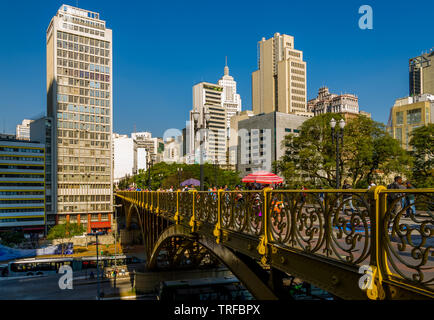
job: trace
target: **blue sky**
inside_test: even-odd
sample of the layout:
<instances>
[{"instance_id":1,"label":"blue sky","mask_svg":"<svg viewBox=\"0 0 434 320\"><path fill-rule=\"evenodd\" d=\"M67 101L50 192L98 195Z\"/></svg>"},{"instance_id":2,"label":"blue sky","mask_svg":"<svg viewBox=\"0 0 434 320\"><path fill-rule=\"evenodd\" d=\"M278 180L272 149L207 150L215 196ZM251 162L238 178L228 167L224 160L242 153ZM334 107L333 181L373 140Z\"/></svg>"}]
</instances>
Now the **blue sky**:
<instances>
[{"instance_id":1,"label":"blue sky","mask_svg":"<svg viewBox=\"0 0 434 320\"><path fill-rule=\"evenodd\" d=\"M113 31L114 77L114 132L129 133L136 127L136 131L149 130L155 135L162 135L167 128L183 128L192 103L192 86L199 81L216 82L222 75L226 55L231 72L238 84L238 90L243 100L243 110L251 109L251 74L257 67L257 43L262 37L269 38L276 32L294 36L296 49L302 50L307 63L308 99L315 97L320 86L327 85L332 92L358 94L361 109L371 113L375 121L387 122L389 111L395 99L408 95L408 59L434 47L433 22L434 1L301 1L225 1L103 1L79 0L79 7L98 12ZM46 59L45 32L51 18L63 3L76 6L77 1L9 1L0 13L1 46L0 55L0 132L15 133L15 127L22 119L35 117L46 112ZM359 6L369 4L373 10L373 30L362 30L358 28Z\"/></svg>"}]
</instances>

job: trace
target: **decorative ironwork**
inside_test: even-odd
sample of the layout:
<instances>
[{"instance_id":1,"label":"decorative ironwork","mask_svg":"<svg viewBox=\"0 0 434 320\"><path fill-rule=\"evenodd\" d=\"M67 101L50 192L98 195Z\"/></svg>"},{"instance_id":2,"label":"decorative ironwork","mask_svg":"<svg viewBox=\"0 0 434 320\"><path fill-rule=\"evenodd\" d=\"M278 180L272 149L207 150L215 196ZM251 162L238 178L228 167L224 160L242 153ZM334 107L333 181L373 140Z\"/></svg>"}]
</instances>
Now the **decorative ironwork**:
<instances>
[{"instance_id":1,"label":"decorative ironwork","mask_svg":"<svg viewBox=\"0 0 434 320\"><path fill-rule=\"evenodd\" d=\"M404 193L393 193L389 191L385 191L382 196L387 202L387 209L384 215L382 229L384 248L387 254L387 261L384 262L391 270L390 278L397 280L404 280L419 285L423 288L433 290L434 286L434 199L434 193L424 193L408 191Z\"/></svg>"},{"instance_id":2,"label":"decorative ironwork","mask_svg":"<svg viewBox=\"0 0 434 320\"><path fill-rule=\"evenodd\" d=\"M148 225L167 217L187 226L191 226L192 233L200 232L200 224L206 224L211 226L213 241L220 243L228 241L223 234L231 232L249 236L245 238L251 248L252 236L259 242L258 250L264 264L273 263L272 254L278 252L302 253L306 256L319 256L354 267L369 265L374 271L374 287L365 292L371 299L384 298L383 279L388 279L387 285L394 285L399 288L410 288L414 291L434 298L434 251L433 247L434 223L434 189L388 190L381 186L369 190L346 189L342 190L290 190L236 191L202 192L193 191L183 192L118 192L117 196L143 212L145 220L138 216L138 226L145 227L144 234L153 233L149 244L153 244L159 235ZM192 247L184 247L175 252L178 257L187 257L191 254L200 257L205 251L197 250Z\"/></svg>"}]
</instances>

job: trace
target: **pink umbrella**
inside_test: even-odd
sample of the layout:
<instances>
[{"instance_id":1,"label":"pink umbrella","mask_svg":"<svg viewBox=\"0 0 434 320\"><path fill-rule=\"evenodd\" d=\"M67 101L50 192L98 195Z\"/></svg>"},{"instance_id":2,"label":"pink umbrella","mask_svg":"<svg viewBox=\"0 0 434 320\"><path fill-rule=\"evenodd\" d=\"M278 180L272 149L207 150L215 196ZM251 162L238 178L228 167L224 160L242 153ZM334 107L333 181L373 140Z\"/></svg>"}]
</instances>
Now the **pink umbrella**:
<instances>
[{"instance_id":1,"label":"pink umbrella","mask_svg":"<svg viewBox=\"0 0 434 320\"><path fill-rule=\"evenodd\" d=\"M256 183L267 184L282 183L284 179L272 173L265 171L258 171L248 175L242 179L242 182L247 183Z\"/></svg>"}]
</instances>

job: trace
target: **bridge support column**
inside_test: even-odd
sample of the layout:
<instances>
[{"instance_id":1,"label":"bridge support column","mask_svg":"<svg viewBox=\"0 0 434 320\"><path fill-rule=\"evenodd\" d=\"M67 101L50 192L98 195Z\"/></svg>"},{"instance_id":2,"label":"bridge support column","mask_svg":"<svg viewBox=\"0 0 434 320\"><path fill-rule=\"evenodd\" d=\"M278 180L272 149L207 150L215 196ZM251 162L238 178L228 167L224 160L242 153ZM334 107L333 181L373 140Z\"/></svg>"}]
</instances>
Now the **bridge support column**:
<instances>
[{"instance_id":1,"label":"bridge support column","mask_svg":"<svg viewBox=\"0 0 434 320\"><path fill-rule=\"evenodd\" d=\"M290 293L285 292L283 284L283 280L286 275L285 273L275 268L271 267L270 270L270 274L268 284L269 286L277 297L281 300L285 300L289 298L293 298L288 294Z\"/></svg>"}]
</instances>

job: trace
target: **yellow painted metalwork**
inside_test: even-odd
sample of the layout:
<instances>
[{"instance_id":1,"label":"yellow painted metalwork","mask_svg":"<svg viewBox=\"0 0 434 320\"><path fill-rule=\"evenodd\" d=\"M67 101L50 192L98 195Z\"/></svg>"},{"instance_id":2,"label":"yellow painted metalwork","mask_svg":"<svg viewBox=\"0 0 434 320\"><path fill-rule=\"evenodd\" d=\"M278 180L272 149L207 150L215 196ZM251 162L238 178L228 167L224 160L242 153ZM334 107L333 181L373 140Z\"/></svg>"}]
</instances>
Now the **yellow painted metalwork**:
<instances>
[{"instance_id":1,"label":"yellow painted metalwork","mask_svg":"<svg viewBox=\"0 0 434 320\"><path fill-rule=\"evenodd\" d=\"M197 191L198 190L193 190L193 195L192 212L192 216L190 220L189 224L192 228L192 232L195 232L196 230L196 225L195 208L195 202Z\"/></svg>"},{"instance_id":2,"label":"yellow painted metalwork","mask_svg":"<svg viewBox=\"0 0 434 320\"><path fill-rule=\"evenodd\" d=\"M176 211L174 217L175 223L178 224L180 223L180 219L179 206L179 195L180 191L178 191L180 190L176 191L176 197L177 201L176 206Z\"/></svg>"},{"instance_id":3,"label":"yellow painted metalwork","mask_svg":"<svg viewBox=\"0 0 434 320\"><path fill-rule=\"evenodd\" d=\"M277 193L277 198L281 200L284 193L325 193L324 205L328 207L328 199L327 194L332 193L351 194L372 192L370 199L374 201L370 207L371 213L371 218L376 219L375 230L371 230L372 244L375 244L375 249L370 252L371 256L372 284L366 291L367 297L372 300L385 299L385 286L392 284L398 288L405 288L417 293L429 296L433 296L433 292L418 286L416 282L400 282L400 277L392 272L389 266L386 243L384 241L385 236L384 231L384 221L387 211L387 194L392 193L434 193L434 188L416 189L407 190L403 189L395 190L388 190L383 186L377 186L369 190L363 189L355 189L333 190L324 189L312 190L274 190L267 188L263 190L263 230L257 235L259 238L259 244L257 250L262 257L261 262L265 265L269 265L270 251L274 252L278 246L273 245L273 236L270 224L270 213L268 201L273 199L269 198ZM240 192L238 191L226 191L218 189L217 214L217 221L214 226L213 233L216 243L221 243L227 230L223 230L222 222L222 195L226 193ZM160 210L160 191L152 192L146 192L146 201L144 193L140 193L141 205L158 214ZM197 195L206 196L206 192L199 192L193 189L192 194L192 208L191 217L189 223L192 232L196 232L202 221L197 220L196 211L196 207ZM182 217L180 210L180 196L181 190L176 191L176 211L174 215L175 224L180 224ZM116 195L123 199L131 199L134 193L130 192L118 192ZM154 192L158 198L154 209ZM278 248L294 252L298 252L289 248ZM241 191L245 193L253 192L258 193L258 191ZM174 207L166 203L168 208Z\"/></svg>"},{"instance_id":4,"label":"yellow painted metalwork","mask_svg":"<svg viewBox=\"0 0 434 320\"><path fill-rule=\"evenodd\" d=\"M221 195L224 190L220 189L218 191L218 200L217 219L217 223L213 232L213 233L216 238L216 243L220 243L221 241Z\"/></svg>"}]
</instances>

